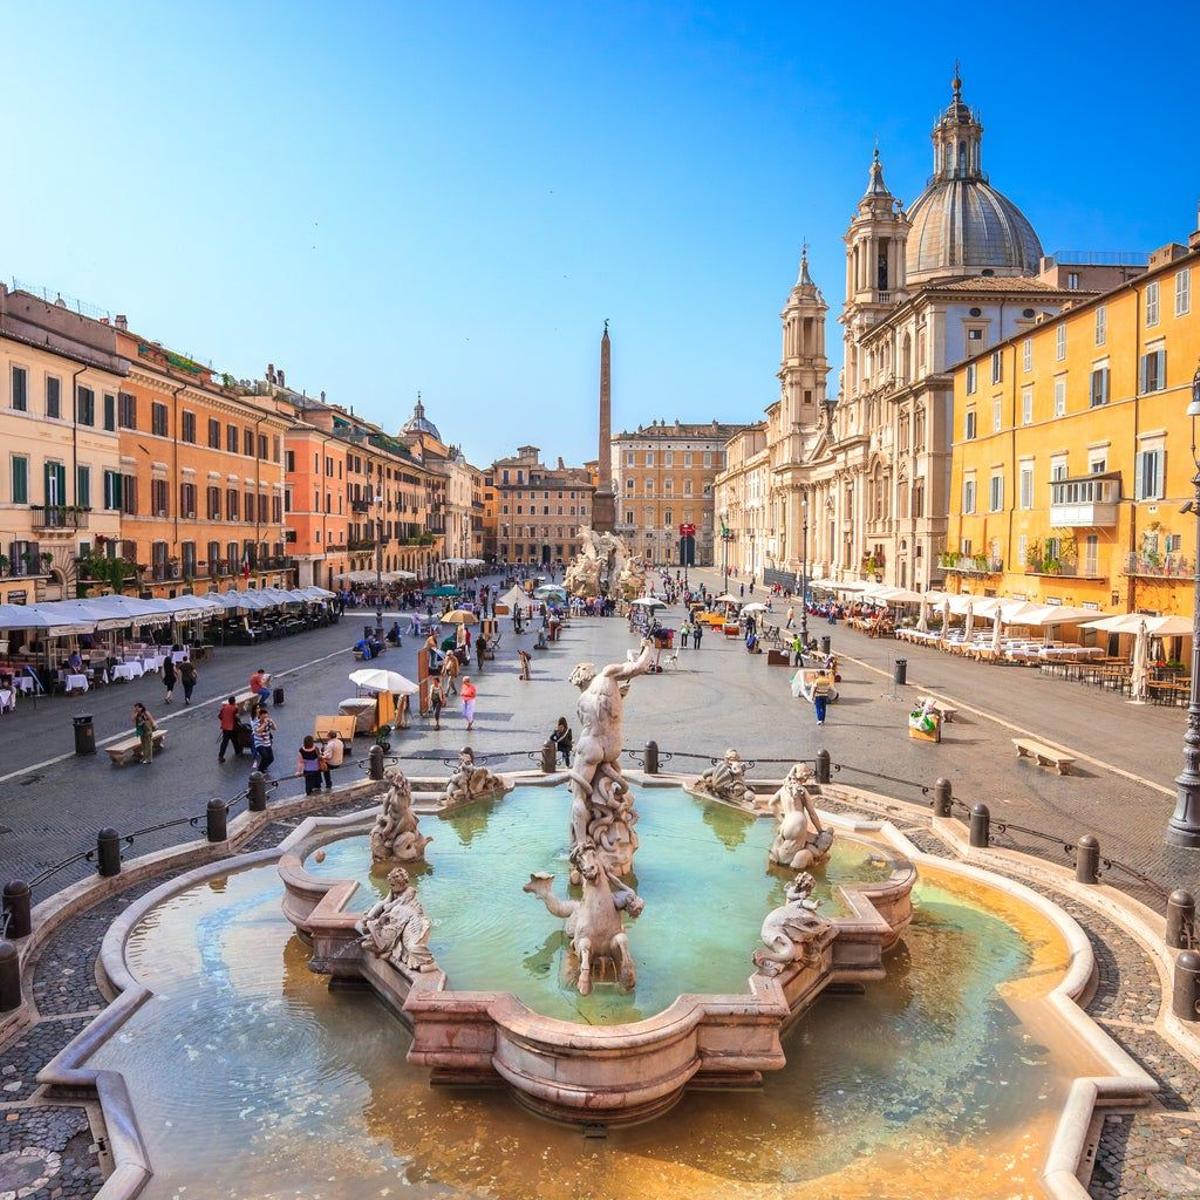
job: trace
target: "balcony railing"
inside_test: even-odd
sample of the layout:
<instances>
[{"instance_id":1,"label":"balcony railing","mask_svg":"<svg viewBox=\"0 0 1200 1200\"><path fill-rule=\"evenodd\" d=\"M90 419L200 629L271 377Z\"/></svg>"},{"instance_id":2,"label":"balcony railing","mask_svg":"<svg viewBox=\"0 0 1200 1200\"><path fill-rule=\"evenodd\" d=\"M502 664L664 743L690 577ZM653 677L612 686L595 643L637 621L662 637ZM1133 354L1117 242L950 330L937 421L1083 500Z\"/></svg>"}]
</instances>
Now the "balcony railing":
<instances>
[{"instance_id":1,"label":"balcony railing","mask_svg":"<svg viewBox=\"0 0 1200 1200\"><path fill-rule=\"evenodd\" d=\"M1134 553L1126 556L1123 573L1128 576L1185 580L1190 581L1194 576L1194 562L1180 554L1138 554Z\"/></svg>"},{"instance_id":2,"label":"balcony railing","mask_svg":"<svg viewBox=\"0 0 1200 1200\"><path fill-rule=\"evenodd\" d=\"M351 539L346 544L346 548L348 552L359 552L371 550L375 549L376 541L374 537L362 539Z\"/></svg>"},{"instance_id":3,"label":"balcony railing","mask_svg":"<svg viewBox=\"0 0 1200 1200\"><path fill-rule=\"evenodd\" d=\"M59 505L32 505L33 516L32 523L35 530L43 531L59 529L68 530L88 528L90 509L77 506Z\"/></svg>"},{"instance_id":4,"label":"balcony railing","mask_svg":"<svg viewBox=\"0 0 1200 1200\"><path fill-rule=\"evenodd\" d=\"M1068 528L1089 528L1110 527L1116 525L1121 482L1119 473L1107 474L1051 481L1050 521L1052 526Z\"/></svg>"},{"instance_id":5,"label":"balcony railing","mask_svg":"<svg viewBox=\"0 0 1200 1200\"><path fill-rule=\"evenodd\" d=\"M1105 575L1098 560L1084 559L1069 563L1048 559L1027 563L1023 572L1028 575L1053 576L1084 579L1103 579Z\"/></svg>"},{"instance_id":6,"label":"balcony railing","mask_svg":"<svg viewBox=\"0 0 1200 1200\"><path fill-rule=\"evenodd\" d=\"M365 514L370 512L372 505L370 500L354 499L350 502L351 513Z\"/></svg>"},{"instance_id":7,"label":"balcony railing","mask_svg":"<svg viewBox=\"0 0 1200 1200\"><path fill-rule=\"evenodd\" d=\"M985 576L1004 573L1004 561L1002 557L990 555L951 555L941 555L939 565L942 570L972 576Z\"/></svg>"}]
</instances>

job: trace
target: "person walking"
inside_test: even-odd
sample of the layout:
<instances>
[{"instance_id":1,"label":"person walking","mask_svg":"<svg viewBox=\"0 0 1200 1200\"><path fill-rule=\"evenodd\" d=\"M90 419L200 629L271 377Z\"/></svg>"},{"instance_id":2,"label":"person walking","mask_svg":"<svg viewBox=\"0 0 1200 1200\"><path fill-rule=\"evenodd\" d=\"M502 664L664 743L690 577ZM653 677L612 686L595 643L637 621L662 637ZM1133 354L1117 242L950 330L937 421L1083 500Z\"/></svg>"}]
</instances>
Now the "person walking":
<instances>
[{"instance_id":1,"label":"person walking","mask_svg":"<svg viewBox=\"0 0 1200 1200\"><path fill-rule=\"evenodd\" d=\"M449 651L446 655L442 670L443 690L447 698L458 691L456 682L460 671L460 663L456 653Z\"/></svg>"},{"instance_id":2,"label":"person walking","mask_svg":"<svg viewBox=\"0 0 1200 1200\"><path fill-rule=\"evenodd\" d=\"M185 697L185 704L190 705L192 701L192 696L199 674L189 658L181 663L179 669L179 674Z\"/></svg>"},{"instance_id":3,"label":"person walking","mask_svg":"<svg viewBox=\"0 0 1200 1200\"><path fill-rule=\"evenodd\" d=\"M790 629L794 626L795 613L794 608L795 607L789 606L787 610L786 617L785 628Z\"/></svg>"},{"instance_id":4,"label":"person walking","mask_svg":"<svg viewBox=\"0 0 1200 1200\"><path fill-rule=\"evenodd\" d=\"M140 748L142 765L149 765L153 757L153 735L157 726L155 721L142 702L136 702L133 707L133 722L136 733L140 741Z\"/></svg>"},{"instance_id":5,"label":"person walking","mask_svg":"<svg viewBox=\"0 0 1200 1200\"><path fill-rule=\"evenodd\" d=\"M429 696L430 707L435 723L435 730L440 730L440 716L444 703L444 698L439 679L433 678L431 683L430 698Z\"/></svg>"},{"instance_id":6,"label":"person walking","mask_svg":"<svg viewBox=\"0 0 1200 1200\"><path fill-rule=\"evenodd\" d=\"M691 627L686 617L681 624L680 629L680 648L687 648L689 638L691 635Z\"/></svg>"},{"instance_id":7,"label":"person walking","mask_svg":"<svg viewBox=\"0 0 1200 1200\"><path fill-rule=\"evenodd\" d=\"M241 754L237 744L236 733L238 725L238 709L234 696L229 696L219 709L218 716L221 733L221 737L218 755L218 763L224 763L227 749L232 745L236 756Z\"/></svg>"},{"instance_id":8,"label":"person walking","mask_svg":"<svg viewBox=\"0 0 1200 1200\"><path fill-rule=\"evenodd\" d=\"M273 737L277 729L277 725L270 716L265 706L259 705L253 732L254 760L254 768L266 775L274 760Z\"/></svg>"},{"instance_id":9,"label":"person walking","mask_svg":"<svg viewBox=\"0 0 1200 1200\"><path fill-rule=\"evenodd\" d=\"M828 703L832 688L832 676L823 670L815 679L813 687L813 704L818 726L822 726L825 722Z\"/></svg>"},{"instance_id":10,"label":"person walking","mask_svg":"<svg viewBox=\"0 0 1200 1200\"><path fill-rule=\"evenodd\" d=\"M175 664L171 656L171 652L168 650L163 666L162 678L165 690L164 704L170 704L172 700L177 681L177 676Z\"/></svg>"},{"instance_id":11,"label":"person walking","mask_svg":"<svg viewBox=\"0 0 1200 1200\"><path fill-rule=\"evenodd\" d=\"M303 774L305 789L305 795L310 795L320 790L322 756L315 743L313 735L306 735L298 752L297 772Z\"/></svg>"},{"instance_id":12,"label":"person walking","mask_svg":"<svg viewBox=\"0 0 1200 1200\"><path fill-rule=\"evenodd\" d=\"M692 629L693 643L693 648L697 650L700 648L701 644L703 624L698 620L693 623Z\"/></svg>"},{"instance_id":13,"label":"person walking","mask_svg":"<svg viewBox=\"0 0 1200 1200\"><path fill-rule=\"evenodd\" d=\"M475 651L477 663L477 670L481 673L484 668L484 663L486 651L486 640L482 634L476 638L475 645Z\"/></svg>"},{"instance_id":14,"label":"person walking","mask_svg":"<svg viewBox=\"0 0 1200 1200\"><path fill-rule=\"evenodd\" d=\"M461 690L462 711L466 722L466 728L469 732L473 727L477 690L470 676L464 676L462 681Z\"/></svg>"}]
</instances>

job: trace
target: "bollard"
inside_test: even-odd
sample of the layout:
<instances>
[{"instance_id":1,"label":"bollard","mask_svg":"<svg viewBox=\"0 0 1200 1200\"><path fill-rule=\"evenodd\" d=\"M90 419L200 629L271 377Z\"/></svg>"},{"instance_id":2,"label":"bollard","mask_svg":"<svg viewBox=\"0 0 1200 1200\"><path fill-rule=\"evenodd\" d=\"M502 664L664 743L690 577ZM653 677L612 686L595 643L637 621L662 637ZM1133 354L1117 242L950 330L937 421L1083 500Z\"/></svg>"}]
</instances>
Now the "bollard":
<instances>
[{"instance_id":1,"label":"bollard","mask_svg":"<svg viewBox=\"0 0 1200 1200\"><path fill-rule=\"evenodd\" d=\"M556 768L556 747L554 743L550 741L546 741L541 748L541 771L544 773L553 773Z\"/></svg>"},{"instance_id":2,"label":"bollard","mask_svg":"<svg viewBox=\"0 0 1200 1200\"><path fill-rule=\"evenodd\" d=\"M656 740L650 740L645 743L644 752L644 772L648 774L655 774L659 773L659 748Z\"/></svg>"},{"instance_id":3,"label":"bollard","mask_svg":"<svg viewBox=\"0 0 1200 1200\"><path fill-rule=\"evenodd\" d=\"M373 781L382 781L384 777L384 748L378 744L371 747L369 754L369 778Z\"/></svg>"},{"instance_id":4,"label":"bollard","mask_svg":"<svg viewBox=\"0 0 1200 1200\"><path fill-rule=\"evenodd\" d=\"M990 812L986 804L978 803L973 805L970 812L969 839L970 846L976 848L985 848L989 845L990 837Z\"/></svg>"},{"instance_id":5,"label":"bollard","mask_svg":"<svg viewBox=\"0 0 1200 1200\"><path fill-rule=\"evenodd\" d=\"M822 749L817 752L815 760L816 780L817 784L828 784L831 780L831 756L827 749Z\"/></svg>"},{"instance_id":6,"label":"bollard","mask_svg":"<svg viewBox=\"0 0 1200 1200\"><path fill-rule=\"evenodd\" d=\"M121 871L120 839L116 830L110 827L105 827L99 831L97 838L97 869L100 876L107 877L118 875Z\"/></svg>"},{"instance_id":7,"label":"bollard","mask_svg":"<svg viewBox=\"0 0 1200 1200\"><path fill-rule=\"evenodd\" d=\"M28 936L31 931L31 890L28 884L14 879L3 886L3 910L8 916L8 924L5 936L10 939L18 939Z\"/></svg>"},{"instance_id":8,"label":"bollard","mask_svg":"<svg viewBox=\"0 0 1200 1200\"><path fill-rule=\"evenodd\" d=\"M1098 840L1094 835L1086 834L1079 838L1076 848L1075 875L1076 881L1087 884L1097 884L1099 880L1099 867L1100 849Z\"/></svg>"},{"instance_id":9,"label":"bollard","mask_svg":"<svg viewBox=\"0 0 1200 1200\"><path fill-rule=\"evenodd\" d=\"M227 840L227 809L224 801L218 798L212 798L208 803L206 813L206 834L208 842L222 842Z\"/></svg>"},{"instance_id":10,"label":"bollard","mask_svg":"<svg viewBox=\"0 0 1200 1200\"><path fill-rule=\"evenodd\" d=\"M1173 948L1190 949L1194 942L1195 899L1191 893L1183 889L1177 889L1171 893L1167 903L1166 932L1166 945ZM13 932L10 925L10 937Z\"/></svg>"},{"instance_id":11,"label":"bollard","mask_svg":"<svg viewBox=\"0 0 1200 1200\"><path fill-rule=\"evenodd\" d=\"M1183 1021L1194 1022L1200 1019L1198 1008L1200 1001L1200 953L1188 950L1180 953L1175 961L1172 996L1172 1011L1174 1016Z\"/></svg>"},{"instance_id":12,"label":"bollard","mask_svg":"<svg viewBox=\"0 0 1200 1200\"><path fill-rule=\"evenodd\" d=\"M255 770L250 772L247 791L247 806L249 812L265 812L267 805L267 798L266 779L261 771Z\"/></svg>"},{"instance_id":13,"label":"bollard","mask_svg":"<svg viewBox=\"0 0 1200 1200\"><path fill-rule=\"evenodd\" d=\"M935 782L933 789L934 801L934 815L941 818L950 818L952 811L952 787L950 781L943 777L939 777Z\"/></svg>"},{"instance_id":14,"label":"bollard","mask_svg":"<svg viewBox=\"0 0 1200 1200\"><path fill-rule=\"evenodd\" d=\"M19 953L16 946L8 940L0 940L0 1012L9 1012L19 1007L22 1002Z\"/></svg>"}]
</instances>

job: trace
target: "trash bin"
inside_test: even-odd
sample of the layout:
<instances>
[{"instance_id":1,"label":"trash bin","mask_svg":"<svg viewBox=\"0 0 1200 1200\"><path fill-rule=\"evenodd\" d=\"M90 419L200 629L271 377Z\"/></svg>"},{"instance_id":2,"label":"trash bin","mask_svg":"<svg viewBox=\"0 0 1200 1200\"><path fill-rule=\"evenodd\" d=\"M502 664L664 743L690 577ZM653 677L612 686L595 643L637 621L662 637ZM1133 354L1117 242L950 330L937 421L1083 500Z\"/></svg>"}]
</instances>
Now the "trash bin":
<instances>
[{"instance_id":1,"label":"trash bin","mask_svg":"<svg viewBox=\"0 0 1200 1200\"><path fill-rule=\"evenodd\" d=\"M828 655L831 651L831 637L827 635L820 638L821 653Z\"/></svg>"},{"instance_id":2,"label":"trash bin","mask_svg":"<svg viewBox=\"0 0 1200 1200\"><path fill-rule=\"evenodd\" d=\"M276 686L273 691L273 702L276 707L282 706L285 701L285 692L283 686Z\"/></svg>"},{"instance_id":3,"label":"trash bin","mask_svg":"<svg viewBox=\"0 0 1200 1200\"><path fill-rule=\"evenodd\" d=\"M903 686L906 684L907 662L906 658L900 657L896 657L894 664L894 683L899 686Z\"/></svg>"},{"instance_id":4,"label":"trash bin","mask_svg":"<svg viewBox=\"0 0 1200 1200\"><path fill-rule=\"evenodd\" d=\"M96 744L93 717L90 713L73 716L74 740L75 755L87 755L96 753Z\"/></svg>"}]
</instances>

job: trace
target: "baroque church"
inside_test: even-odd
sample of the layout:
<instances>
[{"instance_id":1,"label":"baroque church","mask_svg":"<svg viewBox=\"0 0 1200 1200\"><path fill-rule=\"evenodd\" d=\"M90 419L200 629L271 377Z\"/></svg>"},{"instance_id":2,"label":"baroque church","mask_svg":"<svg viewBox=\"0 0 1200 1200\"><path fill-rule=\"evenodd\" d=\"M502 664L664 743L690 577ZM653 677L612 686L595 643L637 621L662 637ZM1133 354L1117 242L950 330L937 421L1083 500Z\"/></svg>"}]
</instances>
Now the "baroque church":
<instances>
[{"instance_id":1,"label":"baroque church","mask_svg":"<svg viewBox=\"0 0 1200 1200\"><path fill-rule=\"evenodd\" d=\"M806 566L808 578L869 579L918 590L940 585L948 521L951 446L956 438L951 371L956 364L1080 298L1078 273L1063 287L1030 222L1014 203L991 185L982 165L983 124L964 100L956 71L951 101L933 127L933 173L923 193L907 208L889 191L877 148L870 166L867 185L845 234L845 298L839 314L844 351L837 398L827 398L826 319L829 307L811 276L805 250L797 281L781 314L783 336L779 399L766 410L761 461L765 494L753 562L742 566L790 575ZM730 461L756 460L734 453Z\"/></svg>"}]
</instances>

